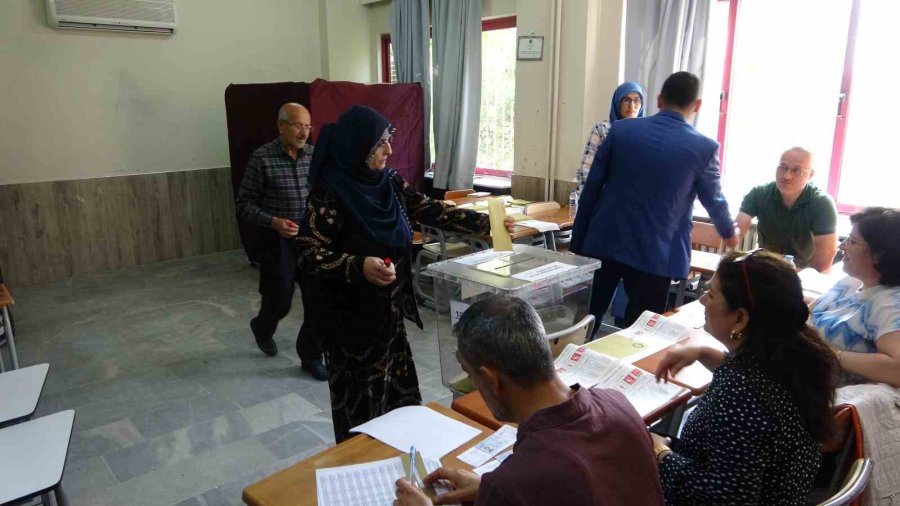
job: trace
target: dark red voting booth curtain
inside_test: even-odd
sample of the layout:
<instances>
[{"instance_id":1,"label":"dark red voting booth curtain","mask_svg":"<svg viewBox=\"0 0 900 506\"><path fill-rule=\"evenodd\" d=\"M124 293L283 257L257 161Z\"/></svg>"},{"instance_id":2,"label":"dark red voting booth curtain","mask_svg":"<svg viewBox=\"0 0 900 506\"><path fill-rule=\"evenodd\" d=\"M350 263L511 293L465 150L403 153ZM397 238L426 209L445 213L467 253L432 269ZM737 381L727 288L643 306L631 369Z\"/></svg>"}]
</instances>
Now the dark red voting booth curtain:
<instances>
[{"instance_id":1,"label":"dark red voting booth curtain","mask_svg":"<svg viewBox=\"0 0 900 506\"><path fill-rule=\"evenodd\" d=\"M249 84L230 84L225 91L225 102L233 192L236 197L248 161L252 153L263 144L276 138L278 134L276 123L278 110L283 103L295 102L310 108L309 83L283 82L281 83ZM241 240L249 260L254 261L252 245L255 227L237 219Z\"/></svg>"},{"instance_id":2,"label":"dark red voting booth curtain","mask_svg":"<svg viewBox=\"0 0 900 506\"><path fill-rule=\"evenodd\" d=\"M370 85L348 82L334 82L318 79L311 84L291 82L255 84L231 84L225 90L225 101L233 190L236 197L248 159L256 149L277 136L277 112L281 105L288 102L298 102L310 110L314 127L310 142L315 143L316 132L326 123L332 123L345 111L354 105L367 105L384 114L397 128L388 165L396 170L417 189L421 190L423 183L424 118L422 88L417 84L382 84ZM249 259L254 261L252 248L254 228L238 219L238 224L243 245Z\"/></svg>"},{"instance_id":3,"label":"dark red voting booth curtain","mask_svg":"<svg viewBox=\"0 0 900 506\"><path fill-rule=\"evenodd\" d=\"M424 109L422 89L419 84L375 84L369 85L350 82L334 82L318 79L310 85L310 100L312 104L312 122L315 130L319 130L323 124L335 122L341 113L355 105L366 105L382 113L396 128L392 149L393 153L388 160L388 166L394 169L416 188L421 191L424 177Z\"/></svg>"}]
</instances>

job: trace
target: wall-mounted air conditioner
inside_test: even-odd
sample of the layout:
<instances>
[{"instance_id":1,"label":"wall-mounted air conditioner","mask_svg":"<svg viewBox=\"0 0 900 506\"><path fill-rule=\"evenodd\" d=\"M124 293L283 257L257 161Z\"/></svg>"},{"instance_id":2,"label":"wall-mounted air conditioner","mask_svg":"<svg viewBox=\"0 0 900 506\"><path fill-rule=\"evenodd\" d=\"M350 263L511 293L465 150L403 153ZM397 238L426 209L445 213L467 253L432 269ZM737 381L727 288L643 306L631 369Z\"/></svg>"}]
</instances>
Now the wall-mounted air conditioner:
<instances>
[{"instance_id":1,"label":"wall-mounted air conditioner","mask_svg":"<svg viewBox=\"0 0 900 506\"><path fill-rule=\"evenodd\" d=\"M141 33L150 33L171 35L175 32L177 20L175 5L175 0L45 0L49 25L54 28L101 30Z\"/></svg>"}]
</instances>

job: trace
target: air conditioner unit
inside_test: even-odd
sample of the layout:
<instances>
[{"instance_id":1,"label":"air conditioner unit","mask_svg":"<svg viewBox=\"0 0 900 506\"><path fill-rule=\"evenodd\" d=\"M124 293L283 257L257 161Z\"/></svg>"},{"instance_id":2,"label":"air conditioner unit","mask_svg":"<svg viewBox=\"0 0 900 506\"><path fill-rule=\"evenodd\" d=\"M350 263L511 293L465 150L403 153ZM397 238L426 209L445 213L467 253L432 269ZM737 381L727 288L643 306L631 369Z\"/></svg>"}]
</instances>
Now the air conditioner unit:
<instances>
[{"instance_id":1,"label":"air conditioner unit","mask_svg":"<svg viewBox=\"0 0 900 506\"><path fill-rule=\"evenodd\" d=\"M176 30L177 19L174 0L45 0L49 25L54 28L101 30L172 35Z\"/></svg>"}]
</instances>

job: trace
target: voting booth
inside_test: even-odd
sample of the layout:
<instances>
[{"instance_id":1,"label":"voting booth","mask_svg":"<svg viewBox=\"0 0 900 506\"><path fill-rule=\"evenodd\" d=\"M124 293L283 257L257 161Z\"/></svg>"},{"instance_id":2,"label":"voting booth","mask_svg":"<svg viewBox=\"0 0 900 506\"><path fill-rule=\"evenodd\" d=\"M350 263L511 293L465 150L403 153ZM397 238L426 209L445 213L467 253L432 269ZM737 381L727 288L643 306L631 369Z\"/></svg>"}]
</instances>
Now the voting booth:
<instances>
[{"instance_id":1,"label":"voting booth","mask_svg":"<svg viewBox=\"0 0 900 506\"><path fill-rule=\"evenodd\" d=\"M493 293L523 298L537 311L548 334L572 327L589 313L593 274L600 266L599 260L535 247L515 244L512 251L487 250L429 265L428 270L432 276L436 300L439 349L443 384L456 393L466 393L475 389L455 357L457 345L451 328L469 306Z\"/></svg>"}]
</instances>

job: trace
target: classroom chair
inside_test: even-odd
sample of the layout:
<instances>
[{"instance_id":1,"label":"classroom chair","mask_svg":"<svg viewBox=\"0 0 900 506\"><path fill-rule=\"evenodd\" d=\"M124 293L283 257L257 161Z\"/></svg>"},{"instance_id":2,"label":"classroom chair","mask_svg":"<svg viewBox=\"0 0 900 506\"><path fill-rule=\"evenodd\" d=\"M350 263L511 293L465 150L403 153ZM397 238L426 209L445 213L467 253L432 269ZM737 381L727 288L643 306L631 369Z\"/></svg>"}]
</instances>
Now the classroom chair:
<instances>
[{"instance_id":1,"label":"classroom chair","mask_svg":"<svg viewBox=\"0 0 900 506\"><path fill-rule=\"evenodd\" d=\"M862 428L855 408L850 405L841 405L834 408L834 415L836 426L836 436L821 448L823 459L814 482L813 489L805 503L809 505L829 505L860 504L858 497L864 489L872 472L872 461L864 456Z\"/></svg>"},{"instance_id":2,"label":"classroom chair","mask_svg":"<svg viewBox=\"0 0 900 506\"><path fill-rule=\"evenodd\" d=\"M568 344L580 345L585 343L586 339L592 334L595 318L593 315L588 314L586 317L572 327L546 335L550 345L552 355L555 360Z\"/></svg>"},{"instance_id":3,"label":"classroom chair","mask_svg":"<svg viewBox=\"0 0 900 506\"><path fill-rule=\"evenodd\" d=\"M435 307L435 297L424 291L421 283L432 279L423 269L430 263L466 255L473 251L472 241L466 241L462 235L449 232L433 227L421 225L421 234L422 246L416 255L413 271L413 288L416 295L428 307ZM461 190L450 190L445 193L443 201L463 197L475 191L472 189L465 189Z\"/></svg>"}]
</instances>

